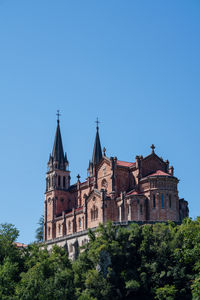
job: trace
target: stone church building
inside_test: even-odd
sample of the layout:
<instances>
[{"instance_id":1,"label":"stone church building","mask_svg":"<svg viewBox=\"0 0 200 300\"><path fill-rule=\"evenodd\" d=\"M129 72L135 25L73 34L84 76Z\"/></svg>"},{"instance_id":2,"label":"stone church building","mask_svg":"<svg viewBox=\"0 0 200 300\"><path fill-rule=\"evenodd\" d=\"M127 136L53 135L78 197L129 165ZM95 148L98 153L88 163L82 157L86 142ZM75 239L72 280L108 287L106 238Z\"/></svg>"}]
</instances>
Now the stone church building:
<instances>
[{"instance_id":1,"label":"stone church building","mask_svg":"<svg viewBox=\"0 0 200 300\"><path fill-rule=\"evenodd\" d=\"M188 216L188 202L179 198L177 185L179 180L174 176L174 168L170 166L168 160L165 161L160 157L156 155L154 145L151 146L151 152L147 157L137 156L135 162L119 161L117 157L107 157L104 148L102 153L100 140L98 122L97 125L92 159L89 163L87 180L83 182L80 181L80 175L77 176L77 182L71 185L70 178L69 164L66 153L64 154L60 129L59 119L58 119L54 144L52 153L49 158L46 179L44 226L44 240L50 249L54 243L67 248L69 255L73 258L78 247L84 244L87 240L87 228L97 228L99 223L104 223L111 220L117 223L126 224L132 221L143 223L148 223L171 220L177 222L181 222L184 218Z\"/></svg>"}]
</instances>

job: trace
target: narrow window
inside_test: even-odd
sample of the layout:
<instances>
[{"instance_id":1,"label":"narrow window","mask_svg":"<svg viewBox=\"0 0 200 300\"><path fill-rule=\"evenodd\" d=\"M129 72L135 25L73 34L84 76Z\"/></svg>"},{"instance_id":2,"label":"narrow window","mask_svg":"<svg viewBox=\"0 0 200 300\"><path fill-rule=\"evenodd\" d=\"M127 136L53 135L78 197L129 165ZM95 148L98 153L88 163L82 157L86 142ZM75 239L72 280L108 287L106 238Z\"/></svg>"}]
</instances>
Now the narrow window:
<instances>
[{"instance_id":1,"label":"narrow window","mask_svg":"<svg viewBox=\"0 0 200 300\"><path fill-rule=\"evenodd\" d=\"M48 176L48 190L50 187L50 178Z\"/></svg>"},{"instance_id":2,"label":"narrow window","mask_svg":"<svg viewBox=\"0 0 200 300\"><path fill-rule=\"evenodd\" d=\"M172 206L171 195L169 195L169 208L173 207Z\"/></svg>"},{"instance_id":3,"label":"narrow window","mask_svg":"<svg viewBox=\"0 0 200 300\"><path fill-rule=\"evenodd\" d=\"M157 207L156 206L155 194L153 194L153 208Z\"/></svg>"},{"instance_id":4,"label":"narrow window","mask_svg":"<svg viewBox=\"0 0 200 300\"><path fill-rule=\"evenodd\" d=\"M164 209L164 194L161 194L161 208Z\"/></svg>"},{"instance_id":5,"label":"narrow window","mask_svg":"<svg viewBox=\"0 0 200 300\"><path fill-rule=\"evenodd\" d=\"M81 218L79 218L79 228L83 227L82 226Z\"/></svg>"},{"instance_id":6,"label":"narrow window","mask_svg":"<svg viewBox=\"0 0 200 300\"><path fill-rule=\"evenodd\" d=\"M56 222L53 229L53 233L52 231L53 235L55 235L56 238L57 234L57 229Z\"/></svg>"},{"instance_id":7,"label":"narrow window","mask_svg":"<svg viewBox=\"0 0 200 300\"><path fill-rule=\"evenodd\" d=\"M143 207L141 203L140 206L140 213L143 214Z\"/></svg>"},{"instance_id":8,"label":"narrow window","mask_svg":"<svg viewBox=\"0 0 200 300\"><path fill-rule=\"evenodd\" d=\"M48 236L50 236L50 231L51 231L49 226L48 229Z\"/></svg>"},{"instance_id":9,"label":"narrow window","mask_svg":"<svg viewBox=\"0 0 200 300\"><path fill-rule=\"evenodd\" d=\"M64 175L63 177L63 188L65 188L66 184L66 179Z\"/></svg>"},{"instance_id":10,"label":"narrow window","mask_svg":"<svg viewBox=\"0 0 200 300\"><path fill-rule=\"evenodd\" d=\"M68 229L70 233L71 231L71 222L69 220L68 225Z\"/></svg>"},{"instance_id":11,"label":"narrow window","mask_svg":"<svg viewBox=\"0 0 200 300\"><path fill-rule=\"evenodd\" d=\"M91 210L91 220L93 221L98 219L98 208L94 206Z\"/></svg>"},{"instance_id":12,"label":"narrow window","mask_svg":"<svg viewBox=\"0 0 200 300\"><path fill-rule=\"evenodd\" d=\"M99 219L98 218L98 208L96 206L95 211L95 220Z\"/></svg>"},{"instance_id":13,"label":"narrow window","mask_svg":"<svg viewBox=\"0 0 200 300\"><path fill-rule=\"evenodd\" d=\"M59 223L58 229L60 235L61 232L61 225Z\"/></svg>"},{"instance_id":14,"label":"narrow window","mask_svg":"<svg viewBox=\"0 0 200 300\"><path fill-rule=\"evenodd\" d=\"M61 180L59 179L61 179L59 174L58 179L58 186L60 186Z\"/></svg>"}]
</instances>

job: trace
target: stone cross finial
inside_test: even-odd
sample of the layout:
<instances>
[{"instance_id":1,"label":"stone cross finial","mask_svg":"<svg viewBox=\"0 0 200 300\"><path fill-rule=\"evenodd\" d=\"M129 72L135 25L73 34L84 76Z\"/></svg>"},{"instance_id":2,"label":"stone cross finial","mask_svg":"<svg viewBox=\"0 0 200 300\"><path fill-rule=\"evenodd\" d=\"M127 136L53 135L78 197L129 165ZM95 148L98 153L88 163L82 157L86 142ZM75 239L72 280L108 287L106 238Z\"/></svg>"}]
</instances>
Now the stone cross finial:
<instances>
[{"instance_id":1,"label":"stone cross finial","mask_svg":"<svg viewBox=\"0 0 200 300\"><path fill-rule=\"evenodd\" d=\"M154 153L155 148L154 144L151 145L152 153Z\"/></svg>"},{"instance_id":2,"label":"stone cross finial","mask_svg":"<svg viewBox=\"0 0 200 300\"><path fill-rule=\"evenodd\" d=\"M81 177L78 173L77 177L78 181L80 181L80 177Z\"/></svg>"},{"instance_id":3,"label":"stone cross finial","mask_svg":"<svg viewBox=\"0 0 200 300\"><path fill-rule=\"evenodd\" d=\"M98 116L97 119L95 122L97 124L97 129L99 129L99 126L98 126L100 123L99 119L98 121Z\"/></svg>"},{"instance_id":4,"label":"stone cross finial","mask_svg":"<svg viewBox=\"0 0 200 300\"><path fill-rule=\"evenodd\" d=\"M59 117L61 116L60 111L61 110L57 110L57 115L56 113L57 117L57 121L59 122Z\"/></svg>"}]
</instances>

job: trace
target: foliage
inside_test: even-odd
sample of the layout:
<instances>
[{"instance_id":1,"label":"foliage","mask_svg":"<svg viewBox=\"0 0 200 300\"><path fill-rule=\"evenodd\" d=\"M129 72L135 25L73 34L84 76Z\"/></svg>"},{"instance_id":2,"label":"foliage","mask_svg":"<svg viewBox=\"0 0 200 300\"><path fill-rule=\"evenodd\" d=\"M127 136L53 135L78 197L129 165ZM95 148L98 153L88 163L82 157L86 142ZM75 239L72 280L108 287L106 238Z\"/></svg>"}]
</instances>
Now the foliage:
<instances>
[{"instance_id":1,"label":"foliage","mask_svg":"<svg viewBox=\"0 0 200 300\"><path fill-rule=\"evenodd\" d=\"M187 299L200 299L200 218L194 221L187 219L180 226L170 222L166 224L162 223L140 226L136 224L132 224L128 227L115 226L111 223L99 226L96 233L89 231L89 242L80 249L78 258L73 262L69 260L65 250L55 246L48 252L44 244L33 244L24 249L18 249L14 243L19 233L14 226L9 224L1 224L0 229L0 299L42 299L75 299L79 300L120 299L155 299L159 300L166 299L170 300Z\"/></svg>"},{"instance_id":2,"label":"foliage","mask_svg":"<svg viewBox=\"0 0 200 300\"><path fill-rule=\"evenodd\" d=\"M29 265L28 271L21 274L21 280L16 289L16 294L19 299L42 299L73 299L73 273L70 262L64 249L54 246L52 252L48 252L46 248L40 250L38 245L33 245L29 250L31 254L30 261L26 261Z\"/></svg>"},{"instance_id":3,"label":"foliage","mask_svg":"<svg viewBox=\"0 0 200 300\"><path fill-rule=\"evenodd\" d=\"M36 233L35 237L37 242L42 242L43 240L44 224L44 215L42 215L39 220L38 225L39 225L37 229L36 228Z\"/></svg>"}]
</instances>

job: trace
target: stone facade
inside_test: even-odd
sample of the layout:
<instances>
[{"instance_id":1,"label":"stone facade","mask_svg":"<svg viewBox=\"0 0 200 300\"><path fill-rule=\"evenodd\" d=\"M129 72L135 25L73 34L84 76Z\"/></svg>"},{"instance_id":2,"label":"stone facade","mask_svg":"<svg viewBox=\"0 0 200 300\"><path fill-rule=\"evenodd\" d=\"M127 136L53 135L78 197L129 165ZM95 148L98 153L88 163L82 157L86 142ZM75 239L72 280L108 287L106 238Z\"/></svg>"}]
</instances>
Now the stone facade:
<instances>
[{"instance_id":1,"label":"stone facade","mask_svg":"<svg viewBox=\"0 0 200 300\"><path fill-rule=\"evenodd\" d=\"M64 155L60 130L59 119L58 121L56 135L52 154L50 155L46 177L45 208L44 239L49 248L56 243L67 248L70 256L74 256L76 247L84 244L87 240L87 228L97 228L99 223L104 223L110 220L116 222L124 223L133 221L149 223L154 222L171 220L177 222L181 222L184 218L188 216L188 203L183 199L179 199L177 186L179 181L174 175L173 167L169 167L169 162L164 160L156 155L153 144L151 154L145 157L136 156L136 162L127 162L118 160L117 157L107 157L104 150L104 154L102 154L98 126L95 142L92 161L89 164L87 181L81 182L78 174L76 184L70 185L70 173L66 154Z\"/></svg>"}]
</instances>

